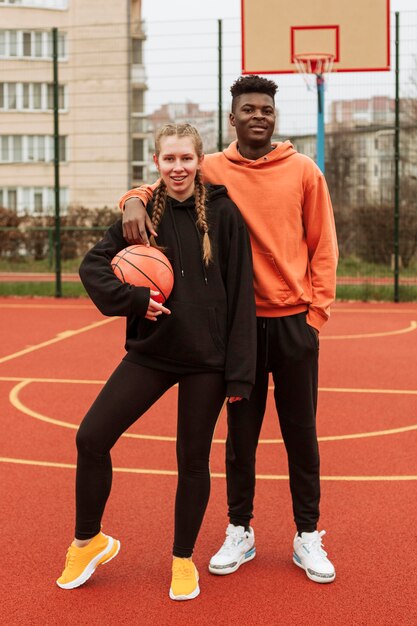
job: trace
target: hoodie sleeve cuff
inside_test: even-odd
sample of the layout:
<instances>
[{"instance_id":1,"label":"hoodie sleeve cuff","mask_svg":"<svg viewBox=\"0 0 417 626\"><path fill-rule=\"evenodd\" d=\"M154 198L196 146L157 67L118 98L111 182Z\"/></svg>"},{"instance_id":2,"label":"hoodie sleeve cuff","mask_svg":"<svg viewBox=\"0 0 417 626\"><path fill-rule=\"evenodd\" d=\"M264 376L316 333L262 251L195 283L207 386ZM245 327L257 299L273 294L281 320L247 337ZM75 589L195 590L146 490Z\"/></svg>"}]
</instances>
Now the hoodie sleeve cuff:
<instances>
[{"instance_id":1,"label":"hoodie sleeve cuff","mask_svg":"<svg viewBox=\"0 0 417 626\"><path fill-rule=\"evenodd\" d=\"M132 287L131 313L144 318L149 306L150 294L150 288L146 287Z\"/></svg>"},{"instance_id":2,"label":"hoodie sleeve cuff","mask_svg":"<svg viewBox=\"0 0 417 626\"><path fill-rule=\"evenodd\" d=\"M328 320L328 316L324 314L325 313L321 314L314 309L310 307L308 311L306 320L308 324L314 328L319 331L322 327Z\"/></svg>"},{"instance_id":3,"label":"hoodie sleeve cuff","mask_svg":"<svg viewBox=\"0 0 417 626\"><path fill-rule=\"evenodd\" d=\"M226 397L240 397L248 400L250 396L253 386L253 384L240 381L228 381L226 387Z\"/></svg>"}]
</instances>

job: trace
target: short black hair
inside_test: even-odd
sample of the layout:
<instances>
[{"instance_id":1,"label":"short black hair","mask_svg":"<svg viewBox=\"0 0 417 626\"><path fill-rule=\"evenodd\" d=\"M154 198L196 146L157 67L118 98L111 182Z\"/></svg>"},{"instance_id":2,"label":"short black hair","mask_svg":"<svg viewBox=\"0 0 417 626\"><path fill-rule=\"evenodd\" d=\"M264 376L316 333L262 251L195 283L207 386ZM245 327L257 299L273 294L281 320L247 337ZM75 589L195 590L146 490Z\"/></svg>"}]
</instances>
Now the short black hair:
<instances>
[{"instance_id":1,"label":"short black hair","mask_svg":"<svg viewBox=\"0 0 417 626\"><path fill-rule=\"evenodd\" d=\"M240 76L232 85L230 89L232 97L232 109L234 99L243 94L252 93L263 93L270 96L274 100L278 87L274 81L266 79L257 75Z\"/></svg>"}]
</instances>

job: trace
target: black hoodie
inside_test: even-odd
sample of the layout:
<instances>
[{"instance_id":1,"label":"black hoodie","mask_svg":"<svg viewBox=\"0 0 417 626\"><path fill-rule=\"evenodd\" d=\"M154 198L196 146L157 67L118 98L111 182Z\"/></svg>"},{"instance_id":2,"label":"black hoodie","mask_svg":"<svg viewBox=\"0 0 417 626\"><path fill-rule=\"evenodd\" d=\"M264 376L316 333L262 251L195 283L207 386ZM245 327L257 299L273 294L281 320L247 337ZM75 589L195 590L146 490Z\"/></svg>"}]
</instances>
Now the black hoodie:
<instances>
[{"instance_id":1,"label":"black hoodie","mask_svg":"<svg viewBox=\"0 0 417 626\"><path fill-rule=\"evenodd\" d=\"M202 259L202 238L195 222L196 216L193 196L183 202L168 198L166 209L158 229L158 242L171 262L174 270L174 286L165 306L171 310L171 315L161 315L156 323L144 318L149 304L150 290L120 282L111 269L110 262L116 253L128 245L122 234L122 221L117 221L87 254L80 267L80 277L92 300L103 314L127 316L126 359L152 368L184 374L205 371L225 371L226 395L248 398L255 378L256 351L256 324L251 255L249 239L242 217L234 204L227 195L225 187L208 185L207 219L214 260L206 267Z\"/></svg>"}]
</instances>

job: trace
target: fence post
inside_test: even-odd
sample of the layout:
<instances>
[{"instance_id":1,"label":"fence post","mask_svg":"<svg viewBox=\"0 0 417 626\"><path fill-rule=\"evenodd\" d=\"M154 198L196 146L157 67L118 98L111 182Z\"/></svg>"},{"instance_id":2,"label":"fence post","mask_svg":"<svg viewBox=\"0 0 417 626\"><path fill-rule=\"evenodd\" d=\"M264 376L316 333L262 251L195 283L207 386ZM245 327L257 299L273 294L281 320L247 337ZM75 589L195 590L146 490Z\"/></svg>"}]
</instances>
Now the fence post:
<instances>
[{"instance_id":1,"label":"fence post","mask_svg":"<svg viewBox=\"0 0 417 626\"><path fill-rule=\"evenodd\" d=\"M399 302L400 298L399 293L399 239L400 183L400 113L399 80L399 12L395 12L395 17L395 137L395 173L394 206L394 302Z\"/></svg>"},{"instance_id":2,"label":"fence post","mask_svg":"<svg viewBox=\"0 0 417 626\"><path fill-rule=\"evenodd\" d=\"M53 98L54 120L54 188L55 210L55 297L62 297L61 268L61 247L60 224L60 167L59 163L60 159L59 148L59 94L58 71L58 29L53 27L52 32L53 54Z\"/></svg>"},{"instance_id":3,"label":"fence post","mask_svg":"<svg viewBox=\"0 0 417 626\"><path fill-rule=\"evenodd\" d=\"M222 101L222 21L220 18L218 21L218 150L220 153L223 149L223 124Z\"/></svg>"}]
</instances>

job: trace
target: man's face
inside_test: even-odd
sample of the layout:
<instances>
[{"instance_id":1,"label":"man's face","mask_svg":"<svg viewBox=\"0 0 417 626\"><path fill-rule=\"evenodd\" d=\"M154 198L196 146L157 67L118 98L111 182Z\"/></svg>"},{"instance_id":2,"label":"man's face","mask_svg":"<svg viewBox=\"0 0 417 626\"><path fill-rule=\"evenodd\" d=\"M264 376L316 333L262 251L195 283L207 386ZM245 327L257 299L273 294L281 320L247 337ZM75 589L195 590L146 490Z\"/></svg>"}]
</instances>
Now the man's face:
<instances>
[{"instance_id":1,"label":"man's face","mask_svg":"<svg viewBox=\"0 0 417 626\"><path fill-rule=\"evenodd\" d=\"M260 147L264 145L269 144L274 130L276 117L273 97L266 94L260 93L243 94L235 98L233 111L230 115L230 119L231 125L235 127L237 136L238 143L255 147Z\"/></svg>"}]
</instances>

